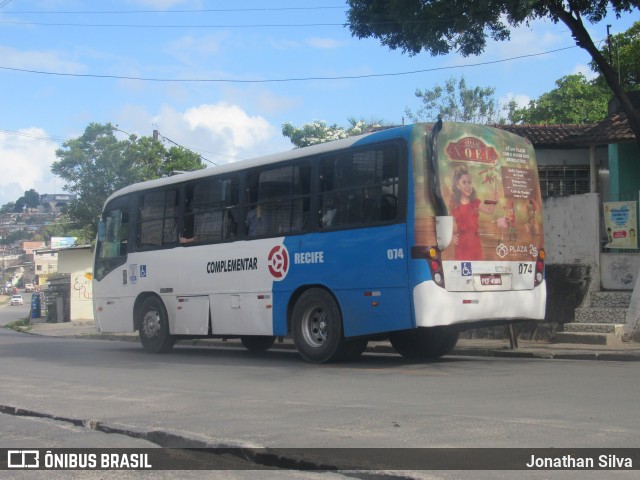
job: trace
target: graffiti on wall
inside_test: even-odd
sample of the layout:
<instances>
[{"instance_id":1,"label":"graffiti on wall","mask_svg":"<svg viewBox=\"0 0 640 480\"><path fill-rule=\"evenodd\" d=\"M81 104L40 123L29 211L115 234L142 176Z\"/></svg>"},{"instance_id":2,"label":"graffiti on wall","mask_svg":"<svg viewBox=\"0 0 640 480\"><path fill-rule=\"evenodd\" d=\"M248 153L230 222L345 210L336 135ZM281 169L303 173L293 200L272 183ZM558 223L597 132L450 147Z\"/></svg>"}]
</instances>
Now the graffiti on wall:
<instances>
[{"instance_id":1,"label":"graffiti on wall","mask_svg":"<svg viewBox=\"0 0 640 480\"><path fill-rule=\"evenodd\" d=\"M92 282L90 278L91 277L84 273L80 273L76 274L73 274L72 283L72 295L75 295L78 300L83 301L92 301Z\"/></svg>"}]
</instances>

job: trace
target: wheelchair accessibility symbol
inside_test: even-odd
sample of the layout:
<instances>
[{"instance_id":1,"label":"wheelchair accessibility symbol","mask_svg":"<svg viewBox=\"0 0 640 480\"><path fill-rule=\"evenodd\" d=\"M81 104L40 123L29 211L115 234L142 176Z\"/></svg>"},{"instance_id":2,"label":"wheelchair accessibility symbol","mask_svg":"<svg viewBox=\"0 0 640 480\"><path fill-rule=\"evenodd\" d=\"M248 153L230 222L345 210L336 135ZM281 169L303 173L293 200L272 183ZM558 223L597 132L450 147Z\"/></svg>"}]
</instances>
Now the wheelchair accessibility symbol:
<instances>
[{"instance_id":1,"label":"wheelchair accessibility symbol","mask_svg":"<svg viewBox=\"0 0 640 480\"><path fill-rule=\"evenodd\" d=\"M462 262L461 265L462 272L462 276L472 276L472 271L471 262Z\"/></svg>"}]
</instances>

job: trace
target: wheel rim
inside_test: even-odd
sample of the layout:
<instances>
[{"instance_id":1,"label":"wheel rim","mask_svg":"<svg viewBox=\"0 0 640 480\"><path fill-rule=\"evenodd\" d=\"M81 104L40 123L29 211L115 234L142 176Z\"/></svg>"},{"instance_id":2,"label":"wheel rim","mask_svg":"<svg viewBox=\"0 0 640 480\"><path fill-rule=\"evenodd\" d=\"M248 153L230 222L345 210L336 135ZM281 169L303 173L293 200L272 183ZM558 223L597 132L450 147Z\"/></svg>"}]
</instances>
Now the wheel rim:
<instances>
[{"instance_id":1,"label":"wheel rim","mask_svg":"<svg viewBox=\"0 0 640 480\"><path fill-rule=\"evenodd\" d=\"M160 316L158 312L153 310L146 313L143 319L143 331L145 336L150 339L154 338L158 336L160 331Z\"/></svg>"},{"instance_id":2,"label":"wheel rim","mask_svg":"<svg viewBox=\"0 0 640 480\"><path fill-rule=\"evenodd\" d=\"M325 344L329 333L328 320L328 315L324 308L318 306L307 309L302 319L302 332L305 342L312 347L319 347Z\"/></svg>"}]
</instances>

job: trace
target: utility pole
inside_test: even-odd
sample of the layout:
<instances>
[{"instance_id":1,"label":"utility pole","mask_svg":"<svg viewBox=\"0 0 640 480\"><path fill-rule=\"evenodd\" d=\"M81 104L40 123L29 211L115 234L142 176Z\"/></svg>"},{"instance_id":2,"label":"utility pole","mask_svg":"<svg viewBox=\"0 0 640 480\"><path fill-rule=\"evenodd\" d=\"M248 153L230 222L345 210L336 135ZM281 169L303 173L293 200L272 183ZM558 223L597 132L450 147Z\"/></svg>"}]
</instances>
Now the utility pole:
<instances>
[{"instance_id":1,"label":"utility pole","mask_svg":"<svg viewBox=\"0 0 640 480\"><path fill-rule=\"evenodd\" d=\"M611 37L610 32L611 25L607 25L607 40L608 48L609 60L609 64L613 66L612 59L612 58Z\"/></svg>"}]
</instances>

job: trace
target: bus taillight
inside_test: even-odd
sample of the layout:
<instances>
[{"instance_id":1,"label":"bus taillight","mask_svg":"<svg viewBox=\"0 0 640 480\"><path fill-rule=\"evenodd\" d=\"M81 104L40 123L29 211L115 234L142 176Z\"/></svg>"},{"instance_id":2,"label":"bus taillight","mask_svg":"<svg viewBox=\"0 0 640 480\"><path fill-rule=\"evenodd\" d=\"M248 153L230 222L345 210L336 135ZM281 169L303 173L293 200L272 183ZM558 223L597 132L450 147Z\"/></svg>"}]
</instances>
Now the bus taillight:
<instances>
[{"instance_id":1,"label":"bus taillight","mask_svg":"<svg viewBox=\"0 0 640 480\"><path fill-rule=\"evenodd\" d=\"M540 285L544 277L544 260L546 255L544 250L540 249L536 263L535 276L534 283L534 287Z\"/></svg>"},{"instance_id":2,"label":"bus taillight","mask_svg":"<svg viewBox=\"0 0 640 480\"><path fill-rule=\"evenodd\" d=\"M428 264L432 278L437 285L444 288L444 278L440 250L435 246L430 247L414 246L411 250L412 258L417 259L426 259Z\"/></svg>"}]
</instances>

